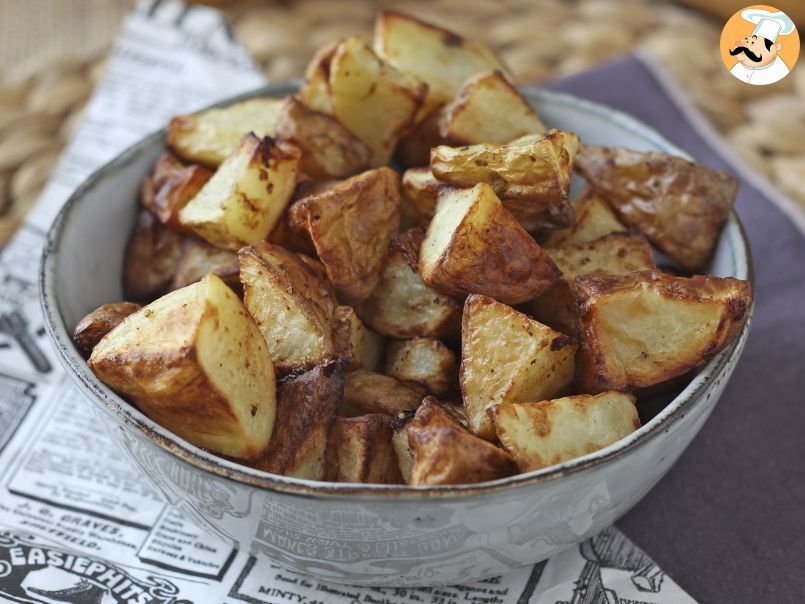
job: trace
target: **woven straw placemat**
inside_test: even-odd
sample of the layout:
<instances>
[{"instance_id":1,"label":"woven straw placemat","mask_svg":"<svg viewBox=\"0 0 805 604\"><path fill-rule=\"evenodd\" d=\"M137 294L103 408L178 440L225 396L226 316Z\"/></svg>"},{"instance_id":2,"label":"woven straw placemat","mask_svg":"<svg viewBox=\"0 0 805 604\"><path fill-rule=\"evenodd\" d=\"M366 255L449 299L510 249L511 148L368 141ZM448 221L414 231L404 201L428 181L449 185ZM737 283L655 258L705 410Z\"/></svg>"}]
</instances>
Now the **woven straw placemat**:
<instances>
[{"instance_id":1,"label":"woven straw placemat","mask_svg":"<svg viewBox=\"0 0 805 604\"><path fill-rule=\"evenodd\" d=\"M313 52L318 46L344 35L370 33L377 7L386 5L425 18L487 43L502 56L520 83L528 83L589 68L641 45L652 50L742 155L805 208L805 69L795 69L787 79L768 87L752 87L739 82L726 72L717 52L721 21L671 2L651 0L499 0L406 0L390 3L371 0L306 0L300 1L254 0L237 2L212 2L225 12L236 35L273 81L300 75ZM40 192L94 85L123 16L130 10L131 0L28 0L4 7L0 27L0 244L9 238Z\"/></svg>"}]
</instances>

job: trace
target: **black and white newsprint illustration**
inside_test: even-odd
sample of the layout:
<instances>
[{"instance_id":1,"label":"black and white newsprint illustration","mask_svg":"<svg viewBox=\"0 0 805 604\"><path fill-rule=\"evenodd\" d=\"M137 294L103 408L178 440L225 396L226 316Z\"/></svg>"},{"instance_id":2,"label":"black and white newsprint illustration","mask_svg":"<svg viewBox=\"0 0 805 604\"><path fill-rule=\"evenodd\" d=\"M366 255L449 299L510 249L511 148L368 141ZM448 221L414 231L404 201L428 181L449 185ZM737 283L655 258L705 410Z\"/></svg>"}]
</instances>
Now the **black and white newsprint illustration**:
<instances>
[{"instance_id":1,"label":"black and white newsprint illustration","mask_svg":"<svg viewBox=\"0 0 805 604\"><path fill-rule=\"evenodd\" d=\"M234 550L189 522L152 490L115 444L108 439L89 405L62 372L42 327L37 288L38 264L47 228L72 190L96 168L142 136L162 126L171 117L260 86L265 81L243 50L233 41L218 11L205 7L188 8L173 0L151 0L138 5L125 24L107 67L80 125L37 206L19 233L0 254L0 602L100 604L240 604L352 604L356 603L523 604L682 604L694 602L641 551L614 528L543 563L500 577L459 586L422 589L360 588L326 583L276 566L267 559Z\"/></svg>"}]
</instances>

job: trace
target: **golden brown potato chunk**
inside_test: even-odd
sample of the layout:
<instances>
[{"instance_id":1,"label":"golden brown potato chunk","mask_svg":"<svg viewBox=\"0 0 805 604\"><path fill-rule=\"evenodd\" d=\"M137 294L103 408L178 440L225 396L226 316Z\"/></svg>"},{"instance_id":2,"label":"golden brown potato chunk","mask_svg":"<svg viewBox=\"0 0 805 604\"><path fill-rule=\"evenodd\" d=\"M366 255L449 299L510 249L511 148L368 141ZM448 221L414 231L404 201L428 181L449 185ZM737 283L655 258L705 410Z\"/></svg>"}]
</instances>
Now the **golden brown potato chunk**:
<instances>
[{"instance_id":1,"label":"golden brown potato chunk","mask_svg":"<svg viewBox=\"0 0 805 604\"><path fill-rule=\"evenodd\" d=\"M388 336L398 338L424 337L445 338L457 337L460 331L461 304L452 298L436 291L426 285L419 274L419 250L424 237L424 228L414 228L395 236L392 240L379 284L370 297L359 309L359 313L364 320L377 331Z\"/></svg>"},{"instance_id":2,"label":"golden brown potato chunk","mask_svg":"<svg viewBox=\"0 0 805 604\"><path fill-rule=\"evenodd\" d=\"M462 348L459 378L470 431L488 441L496 438L494 424L488 412L494 405L506 402L526 402L550 399L567 388L573 379L575 357L577 346L574 339L555 331L519 312L486 296L470 295L465 303L462 326Z\"/></svg>"},{"instance_id":3,"label":"golden brown potato chunk","mask_svg":"<svg viewBox=\"0 0 805 604\"><path fill-rule=\"evenodd\" d=\"M283 373L310 368L323 362L334 355L330 324L335 306L332 293L327 285L299 256L280 247L266 242L244 248L239 251L240 275L244 292L244 304L254 318L267 343L272 360L277 371Z\"/></svg>"},{"instance_id":4,"label":"golden brown potato chunk","mask_svg":"<svg viewBox=\"0 0 805 604\"><path fill-rule=\"evenodd\" d=\"M543 135L529 135L505 144L484 143L462 147L438 146L431 151L431 167L433 175L442 182L460 187L470 187L478 183L485 183L491 186L507 208L528 232L541 232L567 227L572 223L573 215L567 194L575 155L578 149L578 138L574 133L552 130Z\"/></svg>"},{"instance_id":5,"label":"golden brown potato chunk","mask_svg":"<svg viewBox=\"0 0 805 604\"><path fill-rule=\"evenodd\" d=\"M614 443L640 427L634 396L613 391L599 394L595 396L579 395L538 402L514 403L504 403L492 409L499 439L507 451L514 457L521 472L527 472L558 464L596 451Z\"/></svg>"},{"instance_id":6,"label":"golden brown potato chunk","mask_svg":"<svg viewBox=\"0 0 805 604\"><path fill-rule=\"evenodd\" d=\"M442 395L448 392L457 390L457 363L455 353L439 340L428 338L415 338L410 340L394 341L389 344L386 356L385 374L396 378L404 382L414 382L423 386L431 393L437 395Z\"/></svg>"},{"instance_id":7,"label":"golden brown potato chunk","mask_svg":"<svg viewBox=\"0 0 805 604\"><path fill-rule=\"evenodd\" d=\"M131 315L102 339L94 349L89 360L90 368L100 380L135 403L150 418L192 444L235 458L254 459L264 451L271 437L275 416L275 375L265 342L253 320L236 294L215 275L209 275L199 282L166 295Z\"/></svg>"},{"instance_id":8,"label":"golden brown potato chunk","mask_svg":"<svg viewBox=\"0 0 805 604\"><path fill-rule=\"evenodd\" d=\"M390 241L399 228L400 212L400 180L396 172L386 167L366 172L334 185L319 193L314 193L295 202L290 210L290 224L296 231L309 233L321 261L340 301L353 306L366 299L377 286Z\"/></svg>"},{"instance_id":9,"label":"golden brown potato chunk","mask_svg":"<svg viewBox=\"0 0 805 604\"><path fill-rule=\"evenodd\" d=\"M515 461L507 452L467 432L435 398L429 396L418 409L413 419L406 427L413 463L410 473L409 485L436 485L477 483L509 476L517 472Z\"/></svg>"},{"instance_id":10,"label":"golden brown potato chunk","mask_svg":"<svg viewBox=\"0 0 805 604\"><path fill-rule=\"evenodd\" d=\"M402 412L393 418L390 424L393 432L392 440L392 444L396 454L401 475L403 480L406 484L410 484L414 461L407 433L407 427L415 414L415 410L411 409Z\"/></svg>"},{"instance_id":11,"label":"golden brown potato chunk","mask_svg":"<svg viewBox=\"0 0 805 604\"><path fill-rule=\"evenodd\" d=\"M347 369L354 370L362 367L371 371L378 371L382 367L384 352L384 339L373 330L365 325L358 316L353 308L349 306L340 306L335 309L332 321L332 338L336 355L345 361Z\"/></svg>"},{"instance_id":12,"label":"golden brown potato chunk","mask_svg":"<svg viewBox=\"0 0 805 604\"><path fill-rule=\"evenodd\" d=\"M213 245L236 251L242 247L266 239L279 221L294 192L300 158L299 150L287 143L276 144L271 138L260 139L249 133L242 140L236 151L225 160L204 187L179 213L179 220L182 225Z\"/></svg>"},{"instance_id":13,"label":"golden brown potato chunk","mask_svg":"<svg viewBox=\"0 0 805 604\"><path fill-rule=\"evenodd\" d=\"M395 378L363 369L346 373L343 402L347 408L357 409L367 413L380 413L393 416L404 410L418 407L427 392L425 388L417 384L401 382Z\"/></svg>"},{"instance_id":14,"label":"golden brown potato chunk","mask_svg":"<svg viewBox=\"0 0 805 604\"><path fill-rule=\"evenodd\" d=\"M254 467L266 471L282 475L313 480L324 480L326 466L325 455L330 430L335 418L335 413L342 399L344 382L343 366L340 362L330 361L281 384L277 390L277 412L275 428L268 449Z\"/></svg>"},{"instance_id":15,"label":"golden brown potato chunk","mask_svg":"<svg viewBox=\"0 0 805 604\"><path fill-rule=\"evenodd\" d=\"M395 153L395 159L403 167L415 167L428 166L430 161L430 152L432 148L443 144L447 142L441 135L439 131L439 125L441 113L437 108L411 128L398 142Z\"/></svg>"},{"instance_id":16,"label":"golden brown potato chunk","mask_svg":"<svg viewBox=\"0 0 805 604\"><path fill-rule=\"evenodd\" d=\"M337 417L331 430L327 459L329 463L327 480L336 482L398 484L403 482L392 441L391 418L381 414L369 414L351 418Z\"/></svg>"},{"instance_id":17,"label":"golden brown potato chunk","mask_svg":"<svg viewBox=\"0 0 805 604\"><path fill-rule=\"evenodd\" d=\"M586 243L578 245L569 245L559 248L545 248L547 252L562 273L560 280L538 297L526 304L526 310L539 321L563 333L575 335L578 329L578 310L572 298L571 287L576 276L587 275L622 275L637 271L655 269L651 248L644 236L637 233L614 233Z\"/></svg>"},{"instance_id":18,"label":"golden brown potato chunk","mask_svg":"<svg viewBox=\"0 0 805 604\"><path fill-rule=\"evenodd\" d=\"M221 108L210 109L194 114L174 117L170 123L168 135L168 145L177 155L186 161L199 163L209 167L216 167L235 151L243 137L250 132L260 138L273 135L274 127L283 99L265 98L258 98L240 102Z\"/></svg>"},{"instance_id":19,"label":"golden brown potato chunk","mask_svg":"<svg viewBox=\"0 0 805 604\"><path fill-rule=\"evenodd\" d=\"M242 293L242 288L239 278L239 263L237 254L229 250L217 248L202 240L189 238L185 243L174 274L170 289L175 290L189 285L198 281L209 273L215 273L231 288L237 293Z\"/></svg>"},{"instance_id":20,"label":"golden brown potato chunk","mask_svg":"<svg viewBox=\"0 0 805 604\"><path fill-rule=\"evenodd\" d=\"M337 120L330 115L310 109L295 97L288 97L280 109L274 134L278 139L288 141L302 152L300 167L301 171L314 180L334 178L345 178L367 169L371 152L368 147Z\"/></svg>"},{"instance_id":21,"label":"golden brown potato chunk","mask_svg":"<svg viewBox=\"0 0 805 604\"><path fill-rule=\"evenodd\" d=\"M749 282L736 279L698 276L692 278L674 277L654 271L642 271L623 276L593 277L578 277L573 284L573 297L579 309L580 338L581 342L578 358L577 386L580 391L592 394L608 390L628 391L662 382L705 363L730 343L745 324L752 302L752 288Z\"/></svg>"},{"instance_id":22,"label":"golden brown potato chunk","mask_svg":"<svg viewBox=\"0 0 805 604\"><path fill-rule=\"evenodd\" d=\"M495 70L474 75L465 82L454 99L442 109L439 127L440 133L451 145L468 145L480 143L506 143L527 135L544 133L546 129L536 112L501 71Z\"/></svg>"},{"instance_id":23,"label":"golden brown potato chunk","mask_svg":"<svg viewBox=\"0 0 805 604\"><path fill-rule=\"evenodd\" d=\"M571 227L552 232L545 242L545 247L560 247L568 245L577 245L589 242L609 234L628 230L619 220L604 198L588 185L583 190L571 203L574 212L575 220Z\"/></svg>"},{"instance_id":24,"label":"golden brown potato chunk","mask_svg":"<svg viewBox=\"0 0 805 604\"><path fill-rule=\"evenodd\" d=\"M161 222L173 230L181 231L183 227L179 222L178 215L180 211L200 190L206 183L212 175L211 171L199 165L191 165L185 166L170 153L165 153L159 159L153 169L151 174L144 179L141 189L141 204L148 210Z\"/></svg>"},{"instance_id":25,"label":"golden brown potato chunk","mask_svg":"<svg viewBox=\"0 0 805 604\"><path fill-rule=\"evenodd\" d=\"M429 166L417 168L410 168L403 173L402 180L402 191L404 196L416 210L419 215L426 218L432 218L435 213L440 190L450 188L436 179L432 174Z\"/></svg>"},{"instance_id":26,"label":"golden brown potato chunk","mask_svg":"<svg viewBox=\"0 0 805 604\"><path fill-rule=\"evenodd\" d=\"M451 189L440 192L437 210L429 226L420 251L419 264L420 274L427 285L449 295L461 296L471 293L481 293L510 304L520 303L536 297L558 279L560 274L548 255L503 206L491 187L486 184L479 184L470 189Z\"/></svg>"},{"instance_id":27,"label":"golden brown potato chunk","mask_svg":"<svg viewBox=\"0 0 805 604\"><path fill-rule=\"evenodd\" d=\"M137 301L150 301L167 291L175 273L183 248L184 236L168 229L148 211L143 211L139 217L137 225L126 251L123 270L123 287L125 297Z\"/></svg>"},{"instance_id":28,"label":"golden brown potato chunk","mask_svg":"<svg viewBox=\"0 0 805 604\"><path fill-rule=\"evenodd\" d=\"M121 302L102 305L81 319L74 329L73 340L76 346L85 357L89 356L94 348L103 337L118 325L127 317L140 309L141 305L129 302Z\"/></svg>"},{"instance_id":29,"label":"golden brown potato chunk","mask_svg":"<svg viewBox=\"0 0 805 604\"><path fill-rule=\"evenodd\" d=\"M727 173L660 152L643 152L585 145L577 160L578 169L600 194L606 198L624 224L645 234L654 245L687 270L692 271L701 269L711 257L722 227L732 209L738 186L738 180Z\"/></svg>"}]
</instances>

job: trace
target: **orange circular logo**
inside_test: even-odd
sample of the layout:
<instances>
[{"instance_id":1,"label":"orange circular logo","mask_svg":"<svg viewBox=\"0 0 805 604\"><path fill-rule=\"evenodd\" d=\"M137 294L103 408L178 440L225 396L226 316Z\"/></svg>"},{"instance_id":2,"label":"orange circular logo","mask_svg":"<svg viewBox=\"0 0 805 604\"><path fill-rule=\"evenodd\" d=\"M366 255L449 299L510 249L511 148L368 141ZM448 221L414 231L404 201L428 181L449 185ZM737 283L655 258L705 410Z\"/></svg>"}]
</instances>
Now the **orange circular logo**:
<instances>
[{"instance_id":1,"label":"orange circular logo","mask_svg":"<svg viewBox=\"0 0 805 604\"><path fill-rule=\"evenodd\" d=\"M765 85L772 84L784 78L794 67L799 55L799 36L794 22L783 12L774 7L766 5L751 5L737 12L728 20L723 29L720 44L720 51L723 62L732 75L743 82L753 85Z\"/></svg>"}]
</instances>

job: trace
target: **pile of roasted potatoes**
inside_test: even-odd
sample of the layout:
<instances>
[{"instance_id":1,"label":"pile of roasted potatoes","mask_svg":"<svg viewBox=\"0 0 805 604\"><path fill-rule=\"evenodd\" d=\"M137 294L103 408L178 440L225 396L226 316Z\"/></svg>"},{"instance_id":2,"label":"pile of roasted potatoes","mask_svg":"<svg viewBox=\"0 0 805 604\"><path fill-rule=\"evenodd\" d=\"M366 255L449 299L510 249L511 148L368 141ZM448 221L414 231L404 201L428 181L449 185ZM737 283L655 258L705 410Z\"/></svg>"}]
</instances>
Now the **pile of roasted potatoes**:
<instances>
[{"instance_id":1,"label":"pile of roasted potatoes","mask_svg":"<svg viewBox=\"0 0 805 604\"><path fill-rule=\"evenodd\" d=\"M379 14L372 44L354 36L325 47L312 59L299 93L283 99L259 98L172 119L165 152L142 183L140 216L122 267L126 302L104 305L86 316L75 329L75 341L99 379L180 438L222 456L274 474L337 482L436 485L480 482L550 466L613 444L639 427L638 400L686 377L729 344L745 323L752 301L751 285L740 279L690 275L705 268L733 204L738 182L728 174L666 154L583 145L573 132L548 129L510 80L504 66L487 48L416 18L388 11ZM588 181L575 200L568 195L573 169ZM674 263L657 267L652 247Z\"/></svg>"}]
</instances>

